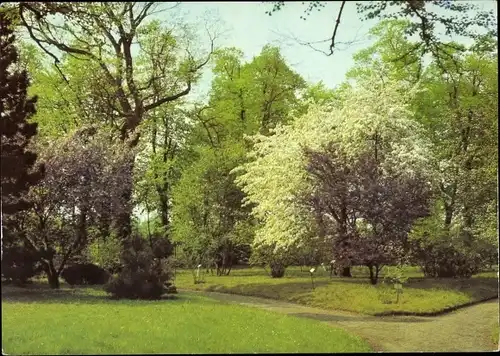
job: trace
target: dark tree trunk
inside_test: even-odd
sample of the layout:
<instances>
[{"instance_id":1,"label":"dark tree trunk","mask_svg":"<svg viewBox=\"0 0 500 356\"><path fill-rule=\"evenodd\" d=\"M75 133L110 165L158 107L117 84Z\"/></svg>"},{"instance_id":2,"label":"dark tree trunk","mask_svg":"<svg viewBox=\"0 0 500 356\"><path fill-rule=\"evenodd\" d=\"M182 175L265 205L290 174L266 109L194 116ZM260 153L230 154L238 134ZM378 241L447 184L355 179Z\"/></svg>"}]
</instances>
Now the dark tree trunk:
<instances>
[{"instance_id":1,"label":"dark tree trunk","mask_svg":"<svg viewBox=\"0 0 500 356\"><path fill-rule=\"evenodd\" d=\"M369 276L371 284L376 284L375 277L373 269L373 266L371 265L366 266L369 268L370 278Z\"/></svg>"},{"instance_id":2,"label":"dark tree trunk","mask_svg":"<svg viewBox=\"0 0 500 356\"><path fill-rule=\"evenodd\" d=\"M168 191L168 184L165 184L165 185L162 190L158 188L157 191L159 195L160 200L160 204L159 208L160 212L160 216L162 224L165 228L168 228L169 224L169 207L168 196L166 192Z\"/></svg>"},{"instance_id":3,"label":"dark tree trunk","mask_svg":"<svg viewBox=\"0 0 500 356\"><path fill-rule=\"evenodd\" d=\"M380 270L381 272L382 266L377 265L376 268L376 274L375 276L377 282L378 280L379 274Z\"/></svg>"},{"instance_id":4,"label":"dark tree trunk","mask_svg":"<svg viewBox=\"0 0 500 356\"><path fill-rule=\"evenodd\" d=\"M49 286L53 289L57 289L60 287L59 278L59 274L54 266L53 261L49 261L49 262L44 263L44 268L48 278Z\"/></svg>"},{"instance_id":5,"label":"dark tree trunk","mask_svg":"<svg viewBox=\"0 0 500 356\"><path fill-rule=\"evenodd\" d=\"M341 275L343 277L352 277L351 270L351 268L349 267L343 267Z\"/></svg>"},{"instance_id":6,"label":"dark tree trunk","mask_svg":"<svg viewBox=\"0 0 500 356\"><path fill-rule=\"evenodd\" d=\"M376 285L378 281L379 271L380 273L380 267L377 265L370 265L368 266L370 273L370 281L372 285Z\"/></svg>"},{"instance_id":7,"label":"dark tree trunk","mask_svg":"<svg viewBox=\"0 0 500 356\"><path fill-rule=\"evenodd\" d=\"M445 220L444 222L445 228L448 228L450 225L452 221L453 213L453 206L450 205L445 203Z\"/></svg>"}]
</instances>

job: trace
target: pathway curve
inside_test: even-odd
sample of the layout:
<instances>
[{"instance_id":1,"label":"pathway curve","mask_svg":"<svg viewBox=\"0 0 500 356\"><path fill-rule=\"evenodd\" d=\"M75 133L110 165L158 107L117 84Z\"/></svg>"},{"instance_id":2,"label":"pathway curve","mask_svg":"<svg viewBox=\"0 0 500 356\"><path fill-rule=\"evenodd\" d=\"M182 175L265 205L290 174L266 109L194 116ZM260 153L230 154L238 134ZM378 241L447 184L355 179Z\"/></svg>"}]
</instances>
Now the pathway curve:
<instances>
[{"instance_id":1,"label":"pathway curve","mask_svg":"<svg viewBox=\"0 0 500 356\"><path fill-rule=\"evenodd\" d=\"M181 291L206 296L224 303L235 303L300 317L304 317L322 321L342 328L365 339L375 351L409 352L414 351L440 351L444 352L459 351L492 351L498 349L498 345L494 345L492 341L492 328L499 318L499 305L497 300L482 303L461 309L444 315L432 317L394 316L377 317L342 311L320 309L281 301L255 297L211 292L185 290Z\"/></svg>"}]
</instances>

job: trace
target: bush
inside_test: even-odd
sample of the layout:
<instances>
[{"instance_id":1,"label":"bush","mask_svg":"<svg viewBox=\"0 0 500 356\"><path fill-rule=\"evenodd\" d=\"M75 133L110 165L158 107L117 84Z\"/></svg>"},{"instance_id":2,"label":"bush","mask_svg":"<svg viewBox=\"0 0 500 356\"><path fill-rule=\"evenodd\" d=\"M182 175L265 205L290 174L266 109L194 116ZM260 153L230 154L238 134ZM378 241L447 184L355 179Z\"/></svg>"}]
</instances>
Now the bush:
<instances>
[{"instance_id":1,"label":"bush","mask_svg":"<svg viewBox=\"0 0 500 356\"><path fill-rule=\"evenodd\" d=\"M423 272L426 277L439 277L444 278L457 277L468 278L493 264L497 264L498 252L498 247L493 243L476 232L475 234L471 231L458 224L452 225L449 230L443 228L440 220L433 216L422 221L416 225L410 239L410 246L412 258L414 263L420 266Z\"/></svg>"},{"instance_id":2,"label":"bush","mask_svg":"<svg viewBox=\"0 0 500 356\"><path fill-rule=\"evenodd\" d=\"M274 278L281 278L284 276L286 267L282 264L277 262L272 262L270 263L271 273L271 277Z\"/></svg>"},{"instance_id":3,"label":"bush","mask_svg":"<svg viewBox=\"0 0 500 356\"><path fill-rule=\"evenodd\" d=\"M251 257L250 258L250 262L252 265L269 266L271 270L270 274L272 278L281 278L284 276L286 268L291 264L296 256L296 252L294 248L286 249L281 249L275 250L275 245L273 244L269 245L263 244L262 245L254 246Z\"/></svg>"},{"instance_id":4,"label":"bush","mask_svg":"<svg viewBox=\"0 0 500 356\"><path fill-rule=\"evenodd\" d=\"M139 235L134 235L126 245L121 257L122 265L122 271L106 285L105 290L115 298L136 299L160 299L163 294L167 292L169 287L171 292L173 289L167 282L171 278L170 267L166 261L172 252L172 247L168 240L160 237L156 237L150 241L146 240Z\"/></svg>"},{"instance_id":5,"label":"bush","mask_svg":"<svg viewBox=\"0 0 500 356\"><path fill-rule=\"evenodd\" d=\"M474 274L479 272L481 265L479 256L471 252L468 253L451 244L437 243L432 243L418 249L418 251L414 251L416 261L421 267L423 272L426 277L438 277L443 278L458 277L469 278Z\"/></svg>"},{"instance_id":6,"label":"bush","mask_svg":"<svg viewBox=\"0 0 500 356\"><path fill-rule=\"evenodd\" d=\"M83 285L81 284L97 285L104 284L108 282L111 276L109 272L98 266L90 263L85 263L81 264L75 264L65 268L62 272L61 276L68 284L73 285Z\"/></svg>"},{"instance_id":7,"label":"bush","mask_svg":"<svg viewBox=\"0 0 500 356\"><path fill-rule=\"evenodd\" d=\"M33 277L42 271L41 265L39 263L39 256L35 253L21 246L15 246L13 247L3 248L3 252L1 264L2 276L7 282L16 284L21 286L25 284Z\"/></svg>"}]
</instances>

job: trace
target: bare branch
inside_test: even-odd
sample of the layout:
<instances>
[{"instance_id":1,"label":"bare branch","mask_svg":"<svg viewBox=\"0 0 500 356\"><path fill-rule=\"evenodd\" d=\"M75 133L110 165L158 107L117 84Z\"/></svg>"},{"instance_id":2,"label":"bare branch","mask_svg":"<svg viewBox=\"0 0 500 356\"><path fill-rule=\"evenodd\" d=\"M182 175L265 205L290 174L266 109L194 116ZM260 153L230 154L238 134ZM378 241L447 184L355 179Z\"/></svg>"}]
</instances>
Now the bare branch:
<instances>
[{"instance_id":1,"label":"bare branch","mask_svg":"<svg viewBox=\"0 0 500 356\"><path fill-rule=\"evenodd\" d=\"M346 1L342 1L342 2L337 18L333 34L331 40L330 51L330 55L334 53L333 52L335 47L335 41L337 32L342 14Z\"/></svg>"}]
</instances>

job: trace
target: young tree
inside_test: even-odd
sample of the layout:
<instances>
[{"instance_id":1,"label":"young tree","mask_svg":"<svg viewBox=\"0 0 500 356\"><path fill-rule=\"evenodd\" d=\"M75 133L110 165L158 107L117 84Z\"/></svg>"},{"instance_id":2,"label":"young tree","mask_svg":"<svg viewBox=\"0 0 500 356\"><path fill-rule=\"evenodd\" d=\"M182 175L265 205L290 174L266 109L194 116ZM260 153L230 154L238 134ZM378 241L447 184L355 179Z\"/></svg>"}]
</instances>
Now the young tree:
<instances>
[{"instance_id":1,"label":"young tree","mask_svg":"<svg viewBox=\"0 0 500 356\"><path fill-rule=\"evenodd\" d=\"M59 277L66 264L79 255L98 234L93 228L101 215L115 216L128 209L129 200L123 198L123 186L131 176L128 156L126 152L119 152L120 146L114 145L104 136L91 137L97 133L92 129L78 131L71 137L55 143L43 152L43 158L46 163L46 174L42 181L30 190L29 196L33 204L31 209L16 215L16 225L14 233L32 251L38 255L52 288L59 288Z\"/></svg>"}]
</instances>

